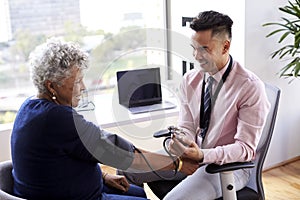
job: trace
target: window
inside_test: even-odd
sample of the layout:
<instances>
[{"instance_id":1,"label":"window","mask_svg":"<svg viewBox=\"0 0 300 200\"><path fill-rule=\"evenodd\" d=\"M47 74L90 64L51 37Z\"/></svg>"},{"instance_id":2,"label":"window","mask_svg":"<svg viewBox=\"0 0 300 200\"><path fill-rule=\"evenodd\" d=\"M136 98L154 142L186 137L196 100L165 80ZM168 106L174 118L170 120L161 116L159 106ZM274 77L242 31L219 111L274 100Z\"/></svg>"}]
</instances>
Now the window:
<instances>
[{"instance_id":1,"label":"window","mask_svg":"<svg viewBox=\"0 0 300 200\"><path fill-rule=\"evenodd\" d=\"M182 17L194 17L199 11L211 9L223 12L231 16L234 20L232 49L231 50L233 57L243 63L244 57L244 1L219 1L187 0L183 1L161 0L128 0L124 1L118 0L103 1L93 0L37 1L0 0L0 124L9 123L13 121L16 112L25 98L35 94L35 89L30 80L28 64L28 55L37 45L42 43L50 36L62 37L68 41L75 41L80 43L81 47L90 54L90 68L87 73L85 83L90 93L105 93L112 92L116 85L116 71L127 69L133 69L157 66L161 67L162 84L176 88L182 74L182 60L193 63L192 52L190 48L190 41L191 29L182 26Z\"/></svg>"},{"instance_id":2,"label":"window","mask_svg":"<svg viewBox=\"0 0 300 200\"><path fill-rule=\"evenodd\" d=\"M116 71L125 69L146 67L148 63L155 63L150 61L151 59L160 60L158 57L164 57L154 52L152 48L147 48L147 44L153 40L149 35L152 30L164 28L163 7L163 1L159 0L129 0L125 1L115 0L106 1L90 0L41 1L35 1L30 4L30 1L8 0L0 0L0 74L0 124L12 122L16 112L25 98L36 94L35 89L30 79L29 68L27 63L30 52L39 44L45 42L46 38L53 36L62 37L67 41L75 41L79 43L83 49L89 53L90 57L90 68L87 73L85 82L89 91L94 92L109 92L115 87L116 81L115 75Z\"/></svg>"}]
</instances>

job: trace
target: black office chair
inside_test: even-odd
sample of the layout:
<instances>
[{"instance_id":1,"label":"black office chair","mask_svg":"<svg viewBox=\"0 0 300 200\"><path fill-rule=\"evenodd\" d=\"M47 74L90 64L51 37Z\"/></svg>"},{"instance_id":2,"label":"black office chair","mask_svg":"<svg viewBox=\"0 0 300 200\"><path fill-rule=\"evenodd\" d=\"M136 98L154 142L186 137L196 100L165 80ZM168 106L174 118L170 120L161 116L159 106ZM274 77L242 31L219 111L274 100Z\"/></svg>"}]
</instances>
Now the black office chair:
<instances>
[{"instance_id":1,"label":"black office chair","mask_svg":"<svg viewBox=\"0 0 300 200\"><path fill-rule=\"evenodd\" d=\"M269 84L265 84L266 91L268 99L271 105L270 111L267 118L266 123L264 127L263 132L256 151L256 157L253 162L237 163L231 163L222 165L210 164L205 168L208 173L220 173L223 197L219 198L218 200L224 199L225 200L229 199L232 200L237 198L239 200L265 200L263 185L262 180L262 170L265 159L270 143L272 136L276 118L279 103L280 95L280 89L276 87ZM149 187L158 198L162 199L171 189L177 185L181 181L157 181L148 183ZM242 169L243 168L252 168L251 174L249 182L246 187L236 192L234 182L232 170Z\"/></svg>"}]
</instances>

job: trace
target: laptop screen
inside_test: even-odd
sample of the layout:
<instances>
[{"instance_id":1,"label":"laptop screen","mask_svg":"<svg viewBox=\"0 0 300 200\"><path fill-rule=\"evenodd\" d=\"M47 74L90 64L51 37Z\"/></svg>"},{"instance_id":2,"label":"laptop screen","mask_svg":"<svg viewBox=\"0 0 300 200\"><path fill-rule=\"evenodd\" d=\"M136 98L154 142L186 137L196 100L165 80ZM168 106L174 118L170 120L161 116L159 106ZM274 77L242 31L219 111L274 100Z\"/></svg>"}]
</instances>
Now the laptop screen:
<instances>
[{"instance_id":1,"label":"laptop screen","mask_svg":"<svg viewBox=\"0 0 300 200\"><path fill-rule=\"evenodd\" d=\"M126 107L133 107L153 104L162 102L161 82L160 75L160 68L149 68L145 69L132 70L122 71L117 71L117 80L119 99L120 104Z\"/></svg>"}]
</instances>

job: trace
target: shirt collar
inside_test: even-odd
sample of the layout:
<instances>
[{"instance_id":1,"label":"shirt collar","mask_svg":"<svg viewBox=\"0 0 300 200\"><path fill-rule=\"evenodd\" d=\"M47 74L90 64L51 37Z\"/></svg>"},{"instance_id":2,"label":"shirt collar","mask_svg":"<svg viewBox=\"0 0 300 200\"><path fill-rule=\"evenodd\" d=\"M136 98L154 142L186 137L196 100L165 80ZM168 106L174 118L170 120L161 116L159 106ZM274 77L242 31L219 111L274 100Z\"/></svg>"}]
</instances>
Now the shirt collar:
<instances>
[{"instance_id":1,"label":"shirt collar","mask_svg":"<svg viewBox=\"0 0 300 200\"><path fill-rule=\"evenodd\" d=\"M224 67L219 71L213 75L212 76L217 83L219 83L221 81L222 77L229 65L230 59L229 59L225 66L226 67Z\"/></svg>"}]
</instances>

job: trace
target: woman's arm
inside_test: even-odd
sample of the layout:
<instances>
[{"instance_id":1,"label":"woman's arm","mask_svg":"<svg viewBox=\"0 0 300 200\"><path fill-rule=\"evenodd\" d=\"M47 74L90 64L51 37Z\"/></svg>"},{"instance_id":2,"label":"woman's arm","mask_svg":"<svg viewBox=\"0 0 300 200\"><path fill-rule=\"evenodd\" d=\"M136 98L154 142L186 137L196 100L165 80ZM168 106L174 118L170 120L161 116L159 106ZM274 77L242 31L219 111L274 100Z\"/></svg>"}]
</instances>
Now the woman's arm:
<instances>
[{"instance_id":1,"label":"woman's arm","mask_svg":"<svg viewBox=\"0 0 300 200\"><path fill-rule=\"evenodd\" d=\"M180 171L188 175L189 175L196 171L199 167L199 163L187 158L180 159L182 158L178 157L174 163L172 159L168 156L139 149L139 151L135 150L134 155L134 159L131 166L130 167L131 169L144 170L142 171L149 170L153 171L152 170L156 171L161 170L175 170ZM145 160L146 159L147 160L151 167L152 168L150 168Z\"/></svg>"},{"instance_id":2,"label":"woman's arm","mask_svg":"<svg viewBox=\"0 0 300 200\"><path fill-rule=\"evenodd\" d=\"M120 169L126 169L128 168L145 171L160 170L177 170L187 174L191 174L199 167L198 163L188 159L181 160L177 159L174 164L173 160L168 156L143 150L137 149L133 144L126 140L115 134L110 133L100 129L92 123L84 120L82 116L78 115L74 115L74 119L76 123L76 128L80 139L82 143L92 156L98 160L98 162ZM181 169L178 169L179 165ZM149 164L148 166L147 162L151 164Z\"/></svg>"}]
</instances>

